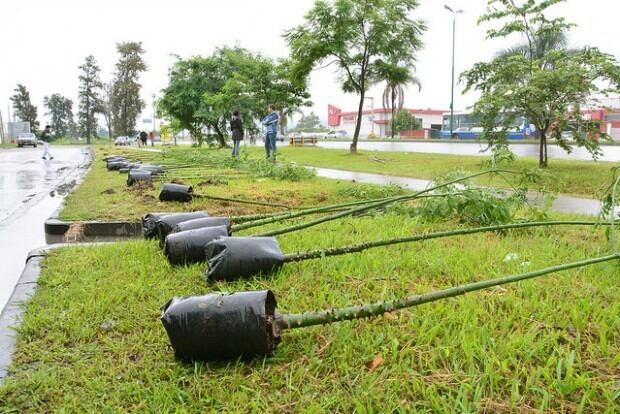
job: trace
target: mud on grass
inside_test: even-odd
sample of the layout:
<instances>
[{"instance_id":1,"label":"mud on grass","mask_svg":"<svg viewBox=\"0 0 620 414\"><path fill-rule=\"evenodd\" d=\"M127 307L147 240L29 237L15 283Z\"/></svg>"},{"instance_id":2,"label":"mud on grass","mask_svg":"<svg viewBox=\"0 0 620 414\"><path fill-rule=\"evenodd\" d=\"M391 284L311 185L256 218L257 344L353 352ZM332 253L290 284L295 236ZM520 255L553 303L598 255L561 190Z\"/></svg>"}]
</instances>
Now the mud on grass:
<instances>
[{"instance_id":1,"label":"mud on grass","mask_svg":"<svg viewBox=\"0 0 620 414\"><path fill-rule=\"evenodd\" d=\"M60 214L60 219L67 220L137 220L146 213L157 211L193 211L207 209L211 215L238 215L271 212L274 208L252 206L231 202L202 199L197 197L189 203L164 203L157 200L162 183L175 181L194 186L194 193L199 194L206 194L220 197L245 199L294 207L322 204L333 204L357 199L353 195L337 190L351 188L350 183L315 177L293 182L241 174L234 168L224 169L219 166L201 168L189 174L182 170L171 171L164 180L155 179L151 185L126 186L127 175L114 171L107 171L105 163L102 159L104 151L96 148L94 162L83 183L67 197L64 207ZM130 150L109 149L105 152L125 153ZM211 151L226 158L230 154L211 150L202 151ZM157 154L148 154L156 161L162 158ZM134 150L138 154L144 154Z\"/></svg>"},{"instance_id":2,"label":"mud on grass","mask_svg":"<svg viewBox=\"0 0 620 414\"><path fill-rule=\"evenodd\" d=\"M11 412L394 412L616 412L620 411L620 289L617 263L608 263L565 272L389 314L374 320L362 320L287 332L274 357L243 362L186 364L175 360L159 318L161 306L173 296L222 291L273 289L282 312L313 310L397 297L601 255L609 251L604 229L558 228L475 235L381 248L337 258L326 258L287 265L272 277L206 286L201 265L171 269L154 241L136 241L58 251L45 260L39 289L27 308L21 329L11 376L0 389L0 406ZM279 237L284 253L454 227L451 223L433 226L420 224L413 218L390 214L376 217L351 218Z\"/></svg>"}]
</instances>

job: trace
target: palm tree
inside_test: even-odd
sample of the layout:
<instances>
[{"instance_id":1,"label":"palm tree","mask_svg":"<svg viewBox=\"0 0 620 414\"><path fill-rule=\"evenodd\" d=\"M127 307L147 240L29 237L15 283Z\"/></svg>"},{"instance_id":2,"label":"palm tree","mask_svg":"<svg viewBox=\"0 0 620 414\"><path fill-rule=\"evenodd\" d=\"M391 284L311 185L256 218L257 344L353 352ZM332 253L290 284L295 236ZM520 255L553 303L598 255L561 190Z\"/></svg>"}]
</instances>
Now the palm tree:
<instances>
[{"instance_id":1,"label":"palm tree","mask_svg":"<svg viewBox=\"0 0 620 414\"><path fill-rule=\"evenodd\" d=\"M418 90L421 91L421 84L418 78L413 75L410 68L396 65L397 64L387 64L381 65L378 75L378 79L386 82L382 98L382 102L384 110L391 109L391 138L394 139L396 112L404 107L404 97L406 85L411 83L418 86Z\"/></svg>"},{"instance_id":2,"label":"palm tree","mask_svg":"<svg viewBox=\"0 0 620 414\"><path fill-rule=\"evenodd\" d=\"M518 44L506 49L498 51L495 56L499 58L519 55L523 56L533 61L543 59L547 52L554 50L566 49L568 42L567 36L565 31L559 31L555 32L544 32L540 33L529 42ZM545 66L544 60L540 65Z\"/></svg>"}]
</instances>

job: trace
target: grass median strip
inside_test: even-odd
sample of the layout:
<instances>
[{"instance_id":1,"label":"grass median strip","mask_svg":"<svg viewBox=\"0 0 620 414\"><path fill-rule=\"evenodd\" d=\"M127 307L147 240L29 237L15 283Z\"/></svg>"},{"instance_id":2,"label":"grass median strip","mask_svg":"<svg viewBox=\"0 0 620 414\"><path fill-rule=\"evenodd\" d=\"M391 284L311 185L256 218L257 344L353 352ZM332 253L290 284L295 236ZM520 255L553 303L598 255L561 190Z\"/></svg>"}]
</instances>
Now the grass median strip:
<instances>
[{"instance_id":1,"label":"grass median strip","mask_svg":"<svg viewBox=\"0 0 620 414\"><path fill-rule=\"evenodd\" d=\"M375 411L440 411L452 406L461 411L479 411L495 406L494 411L568 411L611 412L620 409L617 399L620 340L618 265L611 262L484 291L369 320L360 320L290 332L272 358L226 363L185 363L175 360L159 318L161 305L173 296L200 294L212 291L271 290L277 293L280 311L288 313L341 307L381 299L387 300L541 268L607 254L608 246L604 228L542 228L471 235L374 249L336 259L301 262L281 270L275 277L205 285L202 265L171 268L154 241L134 241L90 248L70 248L55 252L44 262L39 289L27 308L19 336L17 352L11 374L0 390L2 409L18 412L125 412L220 411L224 412ZM378 216L350 218L324 224L294 235L281 235L280 242L285 251L301 251L454 228L455 223L421 224L416 218L393 213Z\"/></svg>"}]
</instances>

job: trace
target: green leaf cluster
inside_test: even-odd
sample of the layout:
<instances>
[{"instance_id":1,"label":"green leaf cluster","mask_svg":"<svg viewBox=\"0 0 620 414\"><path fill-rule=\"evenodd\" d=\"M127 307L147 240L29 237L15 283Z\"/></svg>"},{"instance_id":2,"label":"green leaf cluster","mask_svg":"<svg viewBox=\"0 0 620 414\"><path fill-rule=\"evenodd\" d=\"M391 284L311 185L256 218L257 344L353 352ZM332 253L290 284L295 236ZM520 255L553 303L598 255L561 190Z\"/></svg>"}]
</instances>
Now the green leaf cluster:
<instances>
[{"instance_id":1,"label":"green leaf cluster","mask_svg":"<svg viewBox=\"0 0 620 414\"><path fill-rule=\"evenodd\" d=\"M275 60L239 47L224 47L218 49L208 57L196 56L186 59L178 59L169 71L169 84L163 91L163 96L159 102L159 110L165 116L175 121L177 125L188 130L201 145L208 137L207 130L211 130L222 147L226 142L228 121L233 111L239 110L245 126L251 133L258 133L257 123L266 113L268 104L274 104L281 111L281 120L285 120L287 114L310 104L305 77L293 79L290 75L290 62L283 60Z\"/></svg>"}]
</instances>

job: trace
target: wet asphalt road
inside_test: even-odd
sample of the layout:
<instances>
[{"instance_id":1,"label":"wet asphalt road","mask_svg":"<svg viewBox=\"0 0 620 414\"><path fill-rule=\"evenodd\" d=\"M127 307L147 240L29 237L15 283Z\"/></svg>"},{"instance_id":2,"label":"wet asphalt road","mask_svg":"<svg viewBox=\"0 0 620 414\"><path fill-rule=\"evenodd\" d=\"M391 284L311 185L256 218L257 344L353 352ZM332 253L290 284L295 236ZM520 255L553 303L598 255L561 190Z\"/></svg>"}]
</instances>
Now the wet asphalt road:
<instances>
[{"instance_id":1,"label":"wet asphalt road","mask_svg":"<svg viewBox=\"0 0 620 414\"><path fill-rule=\"evenodd\" d=\"M0 150L0 310L4 307L24 266L27 253L31 250L45 245L44 222L60 205L65 193L80 176L87 158L87 149L83 147L50 147L55 158L51 160L41 160L42 148L29 148Z\"/></svg>"}]
</instances>

